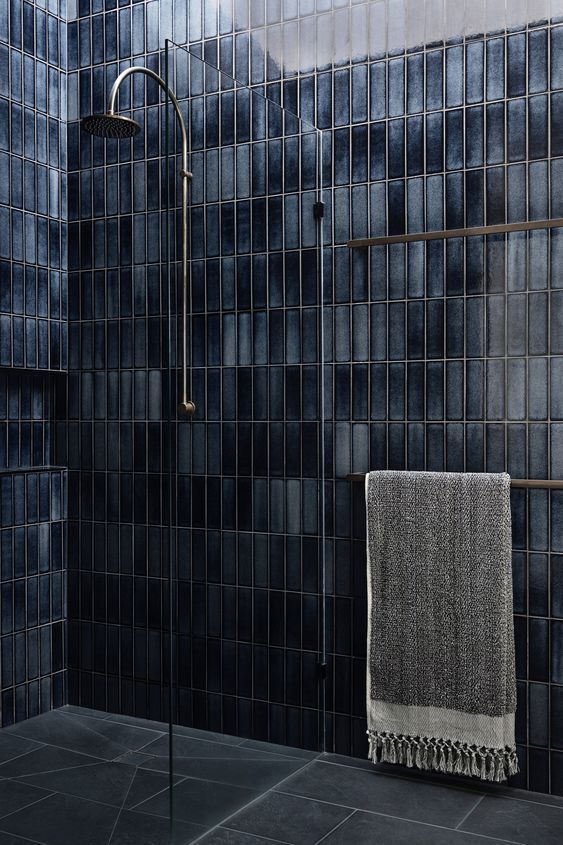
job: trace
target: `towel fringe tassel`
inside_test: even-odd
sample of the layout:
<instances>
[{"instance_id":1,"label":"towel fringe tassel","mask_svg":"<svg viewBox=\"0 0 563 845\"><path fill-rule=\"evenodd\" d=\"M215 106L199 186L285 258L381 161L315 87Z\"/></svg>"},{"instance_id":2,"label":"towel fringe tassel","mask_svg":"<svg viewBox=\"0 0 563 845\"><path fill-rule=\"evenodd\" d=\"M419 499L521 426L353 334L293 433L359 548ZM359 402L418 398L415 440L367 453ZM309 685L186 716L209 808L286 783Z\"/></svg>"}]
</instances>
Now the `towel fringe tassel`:
<instances>
[{"instance_id":1,"label":"towel fringe tassel","mask_svg":"<svg viewBox=\"0 0 563 845\"><path fill-rule=\"evenodd\" d=\"M501 783L519 771L518 759L514 748L507 747L503 749L478 747L442 739L402 736L387 732L367 731L369 742L369 750L368 757L375 763L380 762L403 765L407 767L476 777L487 781Z\"/></svg>"}]
</instances>

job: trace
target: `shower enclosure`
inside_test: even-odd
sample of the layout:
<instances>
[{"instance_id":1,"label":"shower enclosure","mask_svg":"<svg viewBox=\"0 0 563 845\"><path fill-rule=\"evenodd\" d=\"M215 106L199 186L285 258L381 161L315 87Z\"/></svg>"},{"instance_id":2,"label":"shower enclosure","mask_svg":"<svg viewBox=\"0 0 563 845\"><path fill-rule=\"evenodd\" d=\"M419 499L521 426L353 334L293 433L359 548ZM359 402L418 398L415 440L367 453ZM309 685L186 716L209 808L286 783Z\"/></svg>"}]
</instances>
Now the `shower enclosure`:
<instances>
[{"instance_id":1,"label":"shower enclosure","mask_svg":"<svg viewBox=\"0 0 563 845\"><path fill-rule=\"evenodd\" d=\"M193 776L199 765L191 741L175 728L182 725L248 740L236 752L256 769L257 740L318 751L324 744L325 628L325 550L323 542L323 270L321 254L324 207L321 186L321 133L276 102L295 103L295 89L277 84L258 90L239 83L185 49L168 43L164 75L167 88L174 92L188 128L190 184L188 224L188 289L186 322L182 315L182 243L181 186L177 177L182 141L170 99L165 122L168 262L172 347L168 409L170 445L171 541L170 609L172 622L171 773ZM175 788L173 815L178 822L205 822L189 781ZM204 767L209 780L228 781L229 746L224 738L223 751ZM184 379L183 362L196 412L190 417L175 414L175 402ZM240 765L230 778L233 785L240 783ZM248 801L253 791L241 791L240 802Z\"/></svg>"}]
</instances>

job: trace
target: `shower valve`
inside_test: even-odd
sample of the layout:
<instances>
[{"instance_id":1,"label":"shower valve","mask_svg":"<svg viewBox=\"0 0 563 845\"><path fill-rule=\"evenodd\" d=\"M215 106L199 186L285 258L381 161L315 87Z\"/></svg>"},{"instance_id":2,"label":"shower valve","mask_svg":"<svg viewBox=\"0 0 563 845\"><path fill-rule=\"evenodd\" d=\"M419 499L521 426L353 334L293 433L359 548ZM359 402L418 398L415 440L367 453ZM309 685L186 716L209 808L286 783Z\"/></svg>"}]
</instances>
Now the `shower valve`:
<instances>
[{"instance_id":1,"label":"shower valve","mask_svg":"<svg viewBox=\"0 0 563 845\"><path fill-rule=\"evenodd\" d=\"M178 407L178 411L180 415L191 416L195 414L196 408L195 403L191 400L187 400L179 403Z\"/></svg>"}]
</instances>

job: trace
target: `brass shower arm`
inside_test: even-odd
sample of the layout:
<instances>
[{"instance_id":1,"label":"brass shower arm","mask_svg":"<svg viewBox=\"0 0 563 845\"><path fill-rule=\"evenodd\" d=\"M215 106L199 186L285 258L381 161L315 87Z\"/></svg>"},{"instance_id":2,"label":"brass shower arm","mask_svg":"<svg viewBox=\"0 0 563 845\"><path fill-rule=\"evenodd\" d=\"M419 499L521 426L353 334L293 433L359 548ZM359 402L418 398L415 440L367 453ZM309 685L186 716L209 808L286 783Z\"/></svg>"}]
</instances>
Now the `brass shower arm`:
<instances>
[{"instance_id":1,"label":"brass shower arm","mask_svg":"<svg viewBox=\"0 0 563 845\"><path fill-rule=\"evenodd\" d=\"M188 186L193 174L188 170L188 139L186 127L177 99L174 93L160 76L148 68L141 66L130 66L121 72L114 81L110 94L108 106L108 115L115 115L118 91L125 79L136 73L144 74L154 80L167 94L173 104L180 127L182 140L182 165L180 171L180 175L182 182L182 272L183 276L182 341L182 395L178 407L179 413L185 415L193 415L196 407L193 401L188 398L188 319L189 295L187 247L188 233L187 217L188 195Z\"/></svg>"}]
</instances>

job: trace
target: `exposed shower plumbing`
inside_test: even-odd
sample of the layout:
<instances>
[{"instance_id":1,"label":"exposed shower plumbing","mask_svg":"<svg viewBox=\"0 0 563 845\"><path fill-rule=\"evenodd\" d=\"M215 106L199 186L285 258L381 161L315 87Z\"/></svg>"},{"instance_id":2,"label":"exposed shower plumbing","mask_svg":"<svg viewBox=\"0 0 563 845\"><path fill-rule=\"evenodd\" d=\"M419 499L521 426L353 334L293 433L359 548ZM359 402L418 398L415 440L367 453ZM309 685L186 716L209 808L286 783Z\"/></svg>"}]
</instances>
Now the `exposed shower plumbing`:
<instances>
[{"instance_id":1,"label":"exposed shower plumbing","mask_svg":"<svg viewBox=\"0 0 563 845\"><path fill-rule=\"evenodd\" d=\"M193 415L196 409L195 403L188 396L188 314L189 300L188 273L188 225L187 221L188 201L188 188L192 175L188 168L188 141L185 123L175 95L160 76L150 69L140 66L131 66L120 73L114 82L109 97L107 113L87 116L81 120L81 128L93 135L105 138L123 139L132 137L140 131L140 126L136 121L115 113L118 90L124 80L134 73L141 73L155 80L168 95L174 107L180 127L182 140L182 162L180 172L182 183L182 357L182 378L181 399L178 405L179 412L186 415Z\"/></svg>"}]
</instances>

